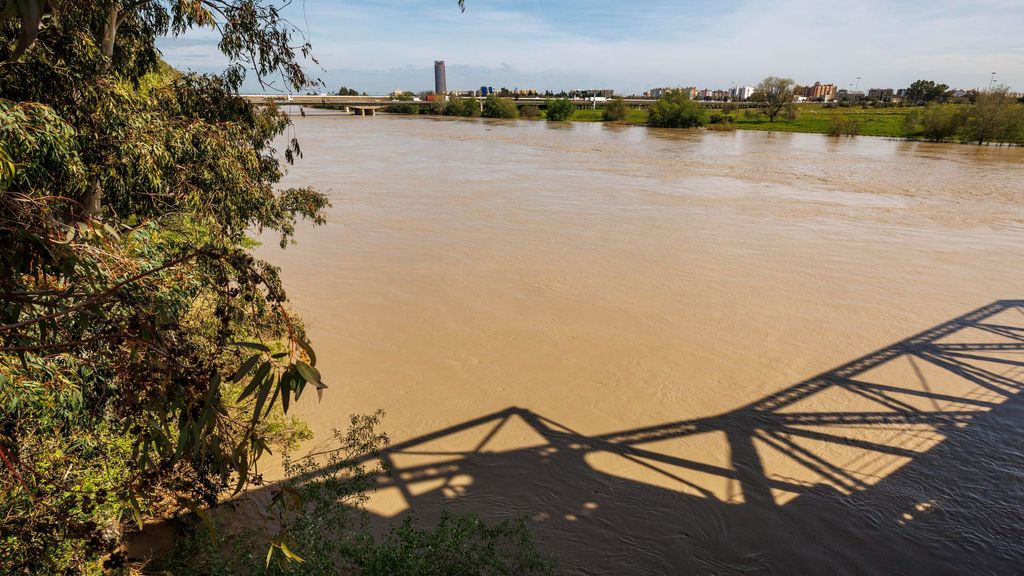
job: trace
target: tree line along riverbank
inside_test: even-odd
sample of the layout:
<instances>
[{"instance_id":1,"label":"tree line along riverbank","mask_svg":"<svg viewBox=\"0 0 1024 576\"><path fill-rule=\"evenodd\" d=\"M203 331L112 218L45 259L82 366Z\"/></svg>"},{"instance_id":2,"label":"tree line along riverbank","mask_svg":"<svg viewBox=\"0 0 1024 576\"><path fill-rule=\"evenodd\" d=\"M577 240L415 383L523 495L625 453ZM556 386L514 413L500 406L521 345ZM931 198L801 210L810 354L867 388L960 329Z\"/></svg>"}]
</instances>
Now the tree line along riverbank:
<instances>
[{"instance_id":1,"label":"tree line along riverbank","mask_svg":"<svg viewBox=\"0 0 1024 576\"><path fill-rule=\"evenodd\" d=\"M491 96L481 102L475 99L457 98L425 108L409 104L397 103L384 109L385 113L443 115L447 116L589 122L610 122L671 128L706 128L716 130L750 130L816 133L834 136L854 136L859 135L943 142L1024 145L1024 104L1011 97L1003 87L980 93L973 102L951 103L932 103L925 105L892 105L880 103L803 103L763 100L758 107L744 108L727 104L723 108L709 109L680 92L667 94L646 109L629 108L621 98L605 102L602 108L576 109L568 100L549 99L545 106L518 106L515 100Z\"/></svg>"}]
</instances>

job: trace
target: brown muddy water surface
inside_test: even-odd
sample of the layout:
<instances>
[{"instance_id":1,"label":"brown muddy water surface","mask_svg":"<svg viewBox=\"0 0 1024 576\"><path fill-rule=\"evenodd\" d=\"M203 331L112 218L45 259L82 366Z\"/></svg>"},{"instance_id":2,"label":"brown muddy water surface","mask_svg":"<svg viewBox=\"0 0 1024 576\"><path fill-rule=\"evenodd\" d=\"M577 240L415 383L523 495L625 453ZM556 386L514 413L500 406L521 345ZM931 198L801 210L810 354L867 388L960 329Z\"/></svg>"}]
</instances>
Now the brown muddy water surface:
<instances>
[{"instance_id":1,"label":"brown muddy water surface","mask_svg":"<svg viewBox=\"0 0 1024 576\"><path fill-rule=\"evenodd\" d=\"M664 131L606 125L337 116L311 112L294 123L305 156L286 177L286 185L313 185L329 193L333 205L325 228L299 227L298 245L281 252L271 240L256 252L280 266L294 306L306 322L330 388L320 403L304 397L297 411L315 430L317 449L354 414L385 408L394 477L381 480L369 508L383 520L413 511L427 523L445 509L493 518L528 517L544 551L556 558L563 574L1014 574L1024 569L1024 301L1024 242L1024 150L781 133Z\"/></svg>"}]
</instances>

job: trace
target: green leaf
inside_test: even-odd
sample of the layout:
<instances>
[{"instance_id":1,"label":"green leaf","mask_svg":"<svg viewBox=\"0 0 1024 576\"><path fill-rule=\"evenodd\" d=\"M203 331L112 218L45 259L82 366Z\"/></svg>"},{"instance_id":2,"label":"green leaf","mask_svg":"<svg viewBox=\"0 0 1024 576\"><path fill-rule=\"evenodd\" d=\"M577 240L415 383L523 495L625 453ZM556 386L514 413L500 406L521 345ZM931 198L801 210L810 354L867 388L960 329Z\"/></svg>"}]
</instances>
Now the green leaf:
<instances>
[{"instance_id":1,"label":"green leaf","mask_svg":"<svg viewBox=\"0 0 1024 576\"><path fill-rule=\"evenodd\" d=\"M258 342L249 342L239 341L230 343L230 345L248 348L260 351L265 353L269 353L271 351L270 348L263 344Z\"/></svg>"},{"instance_id":2,"label":"green leaf","mask_svg":"<svg viewBox=\"0 0 1024 576\"><path fill-rule=\"evenodd\" d=\"M231 382L238 382L250 372L262 356L262 354L257 354L250 357L242 363L242 364L231 377Z\"/></svg>"},{"instance_id":3,"label":"green leaf","mask_svg":"<svg viewBox=\"0 0 1024 576\"><path fill-rule=\"evenodd\" d=\"M257 395L256 401L251 422L251 424L255 424L259 420L261 411L269 393L274 383L274 377L266 377L264 380Z\"/></svg>"},{"instance_id":4,"label":"green leaf","mask_svg":"<svg viewBox=\"0 0 1024 576\"><path fill-rule=\"evenodd\" d=\"M308 382L314 383L319 388L321 384L321 377L318 370L302 361L297 361L295 364L296 368L303 379L304 379Z\"/></svg>"},{"instance_id":5,"label":"green leaf","mask_svg":"<svg viewBox=\"0 0 1024 576\"><path fill-rule=\"evenodd\" d=\"M131 494L129 497L129 502L131 507L131 511L134 518L139 529L142 530L143 526L142 511L138 501L135 495Z\"/></svg>"},{"instance_id":6,"label":"green leaf","mask_svg":"<svg viewBox=\"0 0 1024 576\"><path fill-rule=\"evenodd\" d=\"M279 386L282 392L281 397L283 410L286 415L287 413L291 395L291 384L292 376L290 372L286 372L281 378Z\"/></svg>"},{"instance_id":7,"label":"green leaf","mask_svg":"<svg viewBox=\"0 0 1024 576\"><path fill-rule=\"evenodd\" d=\"M316 356L310 344L303 338L298 338L296 341L309 358L311 364L315 366L317 362Z\"/></svg>"},{"instance_id":8,"label":"green leaf","mask_svg":"<svg viewBox=\"0 0 1024 576\"><path fill-rule=\"evenodd\" d=\"M261 386L269 373L272 366L269 361L265 361L258 369L250 382L238 397L238 401L240 401L252 394L257 388Z\"/></svg>"}]
</instances>

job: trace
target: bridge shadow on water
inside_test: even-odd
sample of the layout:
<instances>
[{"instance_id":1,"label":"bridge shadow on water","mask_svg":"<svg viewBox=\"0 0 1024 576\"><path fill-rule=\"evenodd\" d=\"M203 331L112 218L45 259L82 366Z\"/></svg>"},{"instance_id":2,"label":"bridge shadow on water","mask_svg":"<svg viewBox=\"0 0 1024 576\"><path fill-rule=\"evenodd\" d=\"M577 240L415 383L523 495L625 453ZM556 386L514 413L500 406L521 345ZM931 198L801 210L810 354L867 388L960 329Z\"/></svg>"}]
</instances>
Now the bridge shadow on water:
<instances>
[{"instance_id":1,"label":"bridge shadow on water","mask_svg":"<svg viewBox=\"0 0 1024 576\"><path fill-rule=\"evenodd\" d=\"M559 558L561 574L1017 574L1024 570L1024 394L1024 300L997 301L734 410L718 415L590 436L524 408L512 407L391 446L383 458L394 468L391 477L378 480L378 497L431 522L444 509L495 518L527 516L545 550ZM521 445L504 447L501 438L512 434Z\"/></svg>"}]
</instances>

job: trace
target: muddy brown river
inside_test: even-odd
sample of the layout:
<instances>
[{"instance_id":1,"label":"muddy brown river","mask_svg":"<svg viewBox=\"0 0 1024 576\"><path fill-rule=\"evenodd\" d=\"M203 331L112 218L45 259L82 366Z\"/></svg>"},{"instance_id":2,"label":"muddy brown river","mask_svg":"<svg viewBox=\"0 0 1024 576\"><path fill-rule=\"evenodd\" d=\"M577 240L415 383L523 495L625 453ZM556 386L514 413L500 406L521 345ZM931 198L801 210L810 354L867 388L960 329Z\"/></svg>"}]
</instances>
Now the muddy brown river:
<instances>
[{"instance_id":1,"label":"muddy brown river","mask_svg":"<svg viewBox=\"0 0 1024 576\"><path fill-rule=\"evenodd\" d=\"M297 409L316 432L315 449L354 414L385 408L394 476L381 480L368 507L380 519L398 518L412 510L427 524L444 509L496 518L526 517L561 574L1020 574L1024 567L1024 300L1024 223L1024 150L781 133L673 131L591 124L339 116L310 111L294 123L305 157L291 169L285 184L317 186L334 202L324 228L299 227L298 244L282 252L270 241L256 252L280 266L294 306L307 325L330 389L319 404L312 394Z\"/></svg>"}]
</instances>

